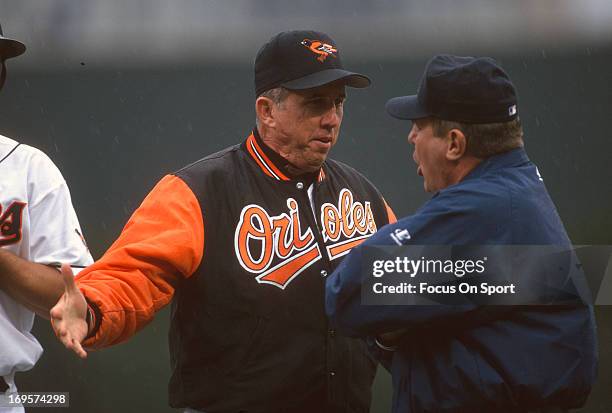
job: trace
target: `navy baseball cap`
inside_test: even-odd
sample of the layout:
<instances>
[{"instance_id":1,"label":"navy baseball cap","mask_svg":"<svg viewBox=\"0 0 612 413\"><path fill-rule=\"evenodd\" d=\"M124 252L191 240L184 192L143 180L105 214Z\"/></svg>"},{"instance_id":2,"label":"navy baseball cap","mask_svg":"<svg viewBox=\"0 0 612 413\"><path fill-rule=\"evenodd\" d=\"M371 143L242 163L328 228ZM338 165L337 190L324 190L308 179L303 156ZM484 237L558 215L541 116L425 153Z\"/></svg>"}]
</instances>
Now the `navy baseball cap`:
<instances>
[{"instance_id":1,"label":"navy baseball cap","mask_svg":"<svg viewBox=\"0 0 612 413\"><path fill-rule=\"evenodd\" d=\"M294 31L282 32L272 37L258 52L254 63L256 97L268 90L281 86L291 90L309 89L337 81L342 80L350 87L363 88L369 86L371 82L369 78L361 74L345 70L340 58L340 54L335 42L327 35L321 32L300 30Z\"/></svg>"},{"instance_id":2,"label":"navy baseball cap","mask_svg":"<svg viewBox=\"0 0 612 413\"><path fill-rule=\"evenodd\" d=\"M396 97L389 100L386 105L387 112L394 118L412 120L428 117L467 123L487 123L506 122L518 117L516 90L509 77L493 58L485 57L463 57L448 55L437 55L428 62L416 95Z\"/></svg>"}]
</instances>

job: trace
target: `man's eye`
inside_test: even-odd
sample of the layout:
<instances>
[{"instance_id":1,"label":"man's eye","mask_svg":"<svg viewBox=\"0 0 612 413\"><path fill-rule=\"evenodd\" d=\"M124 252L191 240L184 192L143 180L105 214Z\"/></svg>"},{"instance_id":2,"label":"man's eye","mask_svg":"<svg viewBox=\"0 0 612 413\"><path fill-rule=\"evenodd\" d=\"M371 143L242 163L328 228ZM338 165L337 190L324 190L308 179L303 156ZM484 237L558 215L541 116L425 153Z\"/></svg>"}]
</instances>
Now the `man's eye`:
<instances>
[{"instance_id":1,"label":"man's eye","mask_svg":"<svg viewBox=\"0 0 612 413\"><path fill-rule=\"evenodd\" d=\"M426 123L421 120L416 120L418 121L413 122L413 124L416 128L418 130L422 130L426 125Z\"/></svg>"}]
</instances>

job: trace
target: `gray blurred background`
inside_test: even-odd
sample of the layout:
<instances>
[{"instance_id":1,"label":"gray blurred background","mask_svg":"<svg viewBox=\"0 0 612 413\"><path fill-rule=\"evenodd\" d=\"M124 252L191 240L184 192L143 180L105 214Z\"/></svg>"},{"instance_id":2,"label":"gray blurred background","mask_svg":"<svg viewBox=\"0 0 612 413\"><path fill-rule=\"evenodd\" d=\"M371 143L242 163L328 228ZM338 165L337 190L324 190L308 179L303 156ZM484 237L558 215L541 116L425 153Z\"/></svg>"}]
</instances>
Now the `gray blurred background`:
<instances>
[{"instance_id":1,"label":"gray blurred background","mask_svg":"<svg viewBox=\"0 0 612 413\"><path fill-rule=\"evenodd\" d=\"M252 63L257 50L272 34L289 29L314 29L328 32L338 42L346 67L368 74L375 82L368 90L349 91L341 139L331 155L362 170L380 189L399 216L409 214L428 199L417 176L406 137L410 124L386 117L383 106L388 97L415 92L426 61L436 53L494 56L506 68L518 88L527 151L539 168L574 244L612 244L612 137L609 126L612 104L612 2L608 0L440 0L232 1L178 0L0 0L0 18L5 34L27 43L27 54L9 62L9 78L0 98L0 133L42 149L58 164L71 188L73 200L94 257L98 259L119 233L126 220L159 178L199 158L244 139L254 125ZM37 368L16 378L22 391L70 391L72 412L168 412L166 388L169 371L167 344L168 311L163 310L153 323L129 342L91 355L84 363L63 349L53 336L47 323L39 319L34 330L47 350ZM611 412L612 408L612 309L600 306L597 310L601 359L599 381L583 412ZM378 371L372 412L390 411L390 380L386 372Z\"/></svg>"}]
</instances>

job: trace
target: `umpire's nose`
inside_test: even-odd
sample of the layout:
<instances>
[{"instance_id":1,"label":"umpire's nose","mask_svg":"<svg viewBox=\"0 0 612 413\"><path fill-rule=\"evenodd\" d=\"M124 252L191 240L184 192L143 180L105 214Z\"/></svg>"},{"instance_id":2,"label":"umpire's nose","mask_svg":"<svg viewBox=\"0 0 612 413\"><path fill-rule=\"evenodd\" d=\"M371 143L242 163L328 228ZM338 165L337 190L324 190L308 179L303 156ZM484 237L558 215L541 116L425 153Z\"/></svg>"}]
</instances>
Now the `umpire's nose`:
<instances>
[{"instance_id":1,"label":"umpire's nose","mask_svg":"<svg viewBox=\"0 0 612 413\"><path fill-rule=\"evenodd\" d=\"M410 144L415 145L415 142L417 134L416 127L416 125L413 121L411 129L409 132L408 137L407 139Z\"/></svg>"}]
</instances>

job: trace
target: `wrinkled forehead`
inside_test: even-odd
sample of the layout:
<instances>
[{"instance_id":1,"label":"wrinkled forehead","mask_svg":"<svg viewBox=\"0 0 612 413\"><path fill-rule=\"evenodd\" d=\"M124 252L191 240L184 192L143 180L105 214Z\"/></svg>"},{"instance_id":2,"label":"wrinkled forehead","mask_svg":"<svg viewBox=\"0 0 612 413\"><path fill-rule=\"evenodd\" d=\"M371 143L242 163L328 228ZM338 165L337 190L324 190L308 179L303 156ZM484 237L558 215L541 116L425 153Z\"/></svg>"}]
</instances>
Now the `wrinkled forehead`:
<instances>
[{"instance_id":1,"label":"wrinkled forehead","mask_svg":"<svg viewBox=\"0 0 612 413\"><path fill-rule=\"evenodd\" d=\"M333 82L328 84L320 86L315 88L299 90L290 90L290 92L301 96L305 98L322 97L326 97L333 98L342 97L346 96L346 90L345 82Z\"/></svg>"},{"instance_id":2,"label":"wrinkled forehead","mask_svg":"<svg viewBox=\"0 0 612 413\"><path fill-rule=\"evenodd\" d=\"M424 118L419 118L411 120L411 125L417 127L421 129L431 126L432 126L433 122L433 118L429 117L422 117Z\"/></svg>"}]
</instances>

